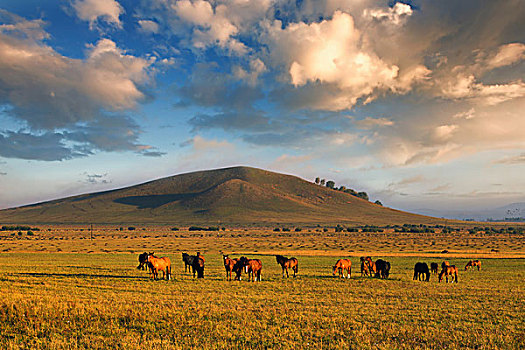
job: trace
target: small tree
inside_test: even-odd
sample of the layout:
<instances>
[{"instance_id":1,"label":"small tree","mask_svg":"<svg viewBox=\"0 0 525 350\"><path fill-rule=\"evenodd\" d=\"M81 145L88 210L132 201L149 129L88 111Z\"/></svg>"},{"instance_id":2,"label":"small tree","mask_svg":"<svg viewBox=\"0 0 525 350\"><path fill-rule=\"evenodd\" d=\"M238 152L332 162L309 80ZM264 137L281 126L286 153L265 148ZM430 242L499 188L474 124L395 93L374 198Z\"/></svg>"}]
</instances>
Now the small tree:
<instances>
[{"instance_id":1,"label":"small tree","mask_svg":"<svg viewBox=\"0 0 525 350\"><path fill-rule=\"evenodd\" d=\"M326 182L326 187L333 189L334 189L335 185L335 182L331 180L330 180Z\"/></svg>"},{"instance_id":2,"label":"small tree","mask_svg":"<svg viewBox=\"0 0 525 350\"><path fill-rule=\"evenodd\" d=\"M368 201L369 199L368 194L365 192L358 192L357 196L360 198L364 199Z\"/></svg>"},{"instance_id":3,"label":"small tree","mask_svg":"<svg viewBox=\"0 0 525 350\"><path fill-rule=\"evenodd\" d=\"M345 186L341 186L337 189L340 191L345 192L346 191L346 187Z\"/></svg>"},{"instance_id":4,"label":"small tree","mask_svg":"<svg viewBox=\"0 0 525 350\"><path fill-rule=\"evenodd\" d=\"M321 179L320 181L320 185L324 186L325 184L325 179Z\"/></svg>"},{"instance_id":5,"label":"small tree","mask_svg":"<svg viewBox=\"0 0 525 350\"><path fill-rule=\"evenodd\" d=\"M376 199L375 204L382 206L383 206L382 202L378 200L377 201Z\"/></svg>"},{"instance_id":6,"label":"small tree","mask_svg":"<svg viewBox=\"0 0 525 350\"><path fill-rule=\"evenodd\" d=\"M321 183L320 182L320 178L318 177L316 177L315 182L317 184Z\"/></svg>"}]
</instances>

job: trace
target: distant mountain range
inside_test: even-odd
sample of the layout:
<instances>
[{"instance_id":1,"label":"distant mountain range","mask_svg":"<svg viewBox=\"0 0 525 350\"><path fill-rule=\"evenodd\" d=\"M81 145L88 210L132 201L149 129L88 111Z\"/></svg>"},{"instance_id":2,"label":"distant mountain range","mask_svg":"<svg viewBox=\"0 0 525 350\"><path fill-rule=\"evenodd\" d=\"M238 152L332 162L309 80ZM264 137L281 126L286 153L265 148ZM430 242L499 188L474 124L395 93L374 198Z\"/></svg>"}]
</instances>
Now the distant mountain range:
<instances>
[{"instance_id":1,"label":"distant mountain range","mask_svg":"<svg viewBox=\"0 0 525 350\"><path fill-rule=\"evenodd\" d=\"M519 202L492 209L480 210L444 210L422 209L413 210L418 214L457 220L491 221L509 221L513 222L520 221L525 221L525 202Z\"/></svg>"},{"instance_id":2,"label":"distant mountain range","mask_svg":"<svg viewBox=\"0 0 525 350\"><path fill-rule=\"evenodd\" d=\"M377 225L396 224L443 223L443 220L386 208L344 192L331 189L296 177L249 167L235 167L229 168L195 172L173 176L125 188L76 196L0 211L0 223L19 223L82 224L95 223L126 224L160 224L181 225L204 224L212 225L227 224L259 225L296 224L338 224L361 225L370 224Z\"/></svg>"}]
</instances>

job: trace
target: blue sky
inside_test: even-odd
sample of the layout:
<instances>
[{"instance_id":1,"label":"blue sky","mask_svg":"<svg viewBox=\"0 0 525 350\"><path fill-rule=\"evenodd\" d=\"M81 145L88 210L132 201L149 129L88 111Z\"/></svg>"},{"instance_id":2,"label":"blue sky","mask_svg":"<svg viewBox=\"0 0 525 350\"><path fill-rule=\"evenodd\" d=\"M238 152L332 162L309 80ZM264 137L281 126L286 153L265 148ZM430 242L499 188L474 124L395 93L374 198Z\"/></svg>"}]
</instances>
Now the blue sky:
<instances>
[{"instance_id":1,"label":"blue sky","mask_svg":"<svg viewBox=\"0 0 525 350\"><path fill-rule=\"evenodd\" d=\"M0 1L0 209L60 197L130 185L183 172L236 165L248 165L297 175L310 180L319 176L367 193L389 206L412 211L423 207L439 210L488 208L525 200L525 133L525 5L523 1L413 1L409 2L321 0L177 0L127 1L107 0L29 1Z\"/></svg>"}]
</instances>

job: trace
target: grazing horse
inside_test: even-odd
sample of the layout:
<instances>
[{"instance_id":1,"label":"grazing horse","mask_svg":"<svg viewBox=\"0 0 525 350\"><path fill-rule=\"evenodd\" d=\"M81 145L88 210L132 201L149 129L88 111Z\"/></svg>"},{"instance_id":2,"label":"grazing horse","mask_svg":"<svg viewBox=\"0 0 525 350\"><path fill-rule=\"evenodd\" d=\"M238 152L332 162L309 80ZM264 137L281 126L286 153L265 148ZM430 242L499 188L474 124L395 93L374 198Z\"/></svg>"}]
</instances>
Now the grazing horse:
<instances>
[{"instance_id":1,"label":"grazing horse","mask_svg":"<svg viewBox=\"0 0 525 350\"><path fill-rule=\"evenodd\" d=\"M152 277L157 280L158 276L158 270L163 271L163 279L171 280L171 262L168 257L164 257L158 258L153 253L148 255L147 259L149 268L152 273Z\"/></svg>"},{"instance_id":2,"label":"grazing horse","mask_svg":"<svg viewBox=\"0 0 525 350\"><path fill-rule=\"evenodd\" d=\"M190 256L190 255L186 253L182 253L182 261L184 262L185 266L185 272L190 272L191 269L194 262L195 256Z\"/></svg>"},{"instance_id":3,"label":"grazing horse","mask_svg":"<svg viewBox=\"0 0 525 350\"><path fill-rule=\"evenodd\" d=\"M417 262L414 267L414 273L413 280L417 280L421 281L423 277L423 280L428 282L430 278L430 273L429 268L427 264L423 262Z\"/></svg>"},{"instance_id":4,"label":"grazing horse","mask_svg":"<svg viewBox=\"0 0 525 350\"><path fill-rule=\"evenodd\" d=\"M376 262L374 262L370 256L368 256L364 258L365 270L369 271L368 272L368 275L371 277L375 275L377 275L377 269Z\"/></svg>"},{"instance_id":5,"label":"grazing horse","mask_svg":"<svg viewBox=\"0 0 525 350\"><path fill-rule=\"evenodd\" d=\"M223 260L226 273L227 280L231 281L232 279L232 273L234 270L234 268L239 259L235 258L236 259L232 259L227 255L223 255Z\"/></svg>"},{"instance_id":6,"label":"grazing horse","mask_svg":"<svg viewBox=\"0 0 525 350\"><path fill-rule=\"evenodd\" d=\"M465 271L466 271L470 268L478 267L478 272L481 268L481 261L477 260L470 260L465 267Z\"/></svg>"},{"instance_id":7,"label":"grazing horse","mask_svg":"<svg viewBox=\"0 0 525 350\"><path fill-rule=\"evenodd\" d=\"M335 277L336 272L339 271L339 276L340 278L344 278L344 270L348 271L347 272L347 279L351 278L351 261L348 259L339 259L333 267L333 274Z\"/></svg>"},{"instance_id":8,"label":"grazing horse","mask_svg":"<svg viewBox=\"0 0 525 350\"><path fill-rule=\"evenodd\" d=\"M444 267L439 275L439 279L438 282L441 282L444 276L446 279L446 283L448 283L448 276L451 276L451 282L459 283L458 282L458 270L456 266L454 265L449 265Z\"/></svg>"},{"instance_id":9,"label":"grazing horse","mask_svg":"<svg viewBox=\"0 0 525 350\"><path fill-rule=\"evenodd\" d=\"M368 261L369 258L371 262L371 257L360 257L361 265L361 276L370 276L369 266Z\"/></svg>"},{"instance_id":10,"label":"grazing horse","mask_svg":"<svg viewBox=\"0 0 525 350\"><path fill-rule=\"evenodd\" d=\"M389 276L391 266L389 262L381 259L377 259L375 263L376 267L376 275L374 276L384 279L388 278Z\"/></svg>"},{"instance_id":11,"label":"grazing horse","mask_svg":"<svg viewBox=\"0 0 525 350\"><path fill-rule=\"evenodd\" d=\"M147 262L148 255L153 255L153 253L149 253L145 252L141 254L138 256L139 264L137 267L137 269L142 270L146 269L147 272L148 270L148 260Z\"/></svg>"},{"instance_id":12,"label":"grazing horse","mask_svg":"<svg viewBox=\"0 0 525 350\"><path fill-rule=\"evenodd\" d=\"M438 274L438 263L432 262L430 265L430 269L432 274Z\"/></svg>"},{"instance_id":13,"label":"grazing horse","mask_svg":"<svg viewBox=\"0 0 525 350\"><path fill-rule=\"evenodd\" d=\"M248 280L254 281L253 282L257 281L261 281L262 262L258 259L249 259L245 257L241 257L240 260L245 268L245 272L248 273Z\"/></svg>"},{"instance_id":14,"label":"grazing horse","mask_svg":"<svg viewBox=\"0 0 525 350\"><path fill-rule=\"evenodd\" d=\"M284 279L284 274L286 270L286 276L289 277L288 270L290 268L293 270L294 274L294 278L296 277L296 273L298 273L298 261L295 257L289 258L289 259L281 255L276 255L276 260L279 265L281 265L282 269L282 276Z\"/></svg>"}]
</instances>

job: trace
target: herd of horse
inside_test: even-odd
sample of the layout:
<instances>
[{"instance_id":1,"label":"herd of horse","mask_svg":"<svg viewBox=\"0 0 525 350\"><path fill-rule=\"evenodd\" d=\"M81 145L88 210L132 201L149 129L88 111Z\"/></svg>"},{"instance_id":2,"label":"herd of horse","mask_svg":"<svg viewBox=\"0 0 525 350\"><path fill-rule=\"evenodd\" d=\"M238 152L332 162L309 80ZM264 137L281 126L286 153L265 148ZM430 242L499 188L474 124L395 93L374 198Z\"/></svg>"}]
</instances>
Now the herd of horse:
<instances>
[{"instance_id":1,"label":"herd of horse","mask_svg":"<svg viewBox=\"0 0 525 350\"><path fill-rule=\"evenodd\" d=\"M425 281L429 282L431 273L434 274L438 274L438 263L432 262L430 266L430 271L428 265L423 262L417 262L414 267L414 271L413 280ZM441 282L444 277L447 284L450 275L451 281L452 282L458 283L458 268L454 265L450 265L449 261L443 261L441 265L442 269L438 276L438 282ZM470 260L465 267L466 272L469 268L473 268L477 267L478 271L481 270L481 261L477 260Z\"/></svg>"},{"instance_id":2,"label":"herd of horse","mask_svg":"<svg viewBox=\"0 0 525 350\"><path fill-rule=\"evenodd\" d=\"M235 275L234 280L241 280L243 270L248 276L248 281L261 281L262 263L260 259L250 259L244 256L237 258L231 258L227 255L223 255L223 261L226 273L226 279L231 282L233 273ZM153 279L159 279L159 271L163 272L163 279L171 280L171 260L167 257L158 257L153 253L148 253L144 252L138 258L139 262L138 269L149 271ZM388 261L381 259L374 261L370 256L360 257L361 276L374 277L384 279L388 278L390 273L391 265ZM192 272L194 278L204 278L204 268L205 258L198 251L196 255L190 255L186 253L182 253L182 261L184 262L185 272ZM433 261L430 265L430 270L427 263L421 262L417 262L414 267L414 271L413 280L426 281L430 281L430 274L438 274L438 264ZM295 278L298 272L298 259L294 257L288 258L281 255L276 255L276 260L282 269L282 277L289 277L289 269L293 270L293 277ZM438 283L445 279L448 284L449 276L452 282L458 283L458 268L447 261L443 261L441 265L441 271L438 276ZM345 270L347 279L351 278L351 270L352 264L349 259L338 259L333 268L333 275L338 274L340 278L345 278ZM470 260L465 267L465 272L470 268L476 268L481 271L481 262L478 260Z\"/></svg>"},{"instance_id":3,"label":"herd of horse","mask_svg":"<svg viewBox=\"0 0 525 350\"><path fill-rule=\"evenodd\" d=\"M360 257L361 267L361 276L364 277L364 276L375 277L385 279L389 277L391 266L390 262L380 259L373 261L371 257L367 255L367 257ZM346 278L352 278L351 277L351 268L352 264L349 259L339 259L333 267L333 273L334 277L338 272L340 278L345 278L344 272L346 271Z\"/></svg>"}]
</instances>

